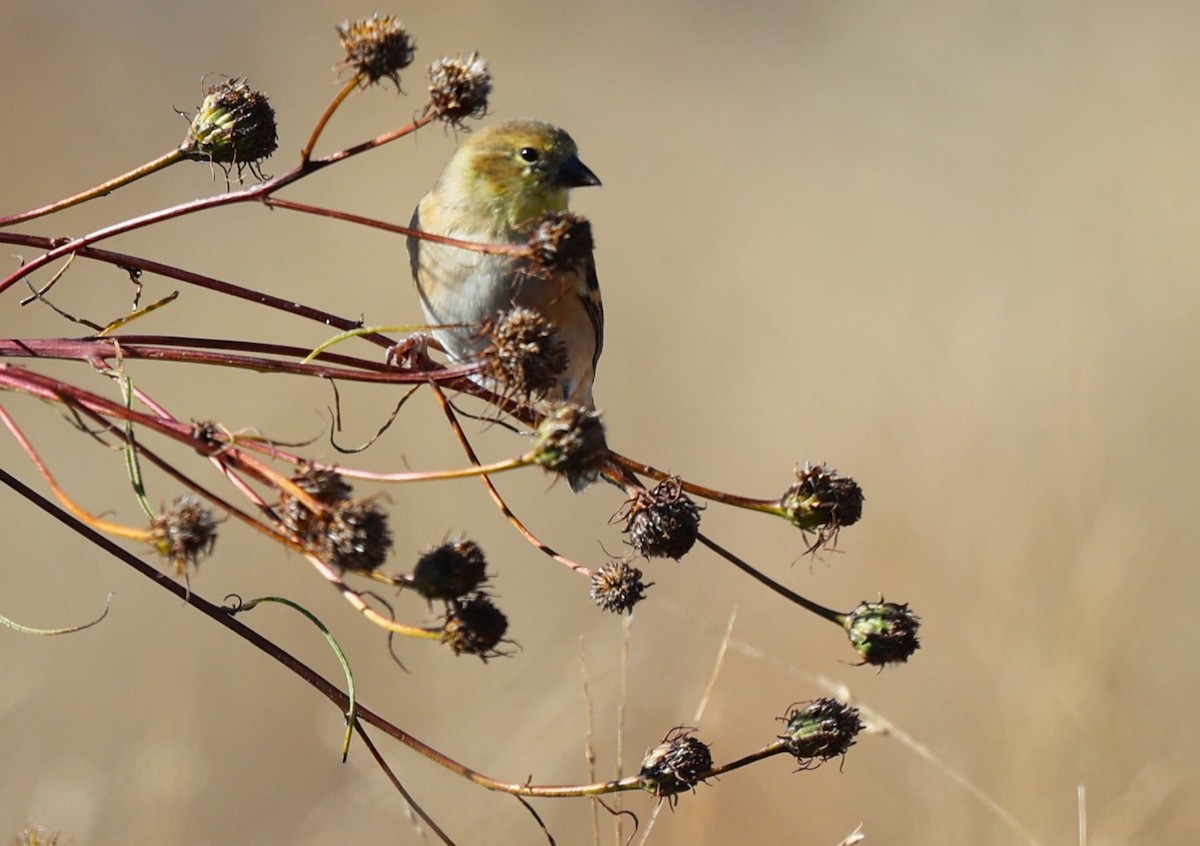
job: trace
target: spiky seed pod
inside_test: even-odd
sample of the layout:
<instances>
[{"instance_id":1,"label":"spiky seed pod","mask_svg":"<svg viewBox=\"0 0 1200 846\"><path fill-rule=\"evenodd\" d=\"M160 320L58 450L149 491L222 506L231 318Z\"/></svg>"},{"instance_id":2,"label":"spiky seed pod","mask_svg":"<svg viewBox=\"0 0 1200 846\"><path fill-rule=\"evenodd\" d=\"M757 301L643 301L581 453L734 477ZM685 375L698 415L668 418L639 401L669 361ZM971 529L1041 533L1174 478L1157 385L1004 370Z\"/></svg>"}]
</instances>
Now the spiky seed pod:
<instances>
[{"instance_id":1,"label":"spiky seed pod","mask_svg":"<svg viewBox=\"0 0 1200 846\"><path fill-rule=\"evenodd\" d=\"M218 450L222 448L223 444L219 437L222 433L221 427L214 421L199 421L192 424L191 436L201 442L208 448L214 450Z\"/></svg>"},{"instance_id":2,"label":"spiky seed pod","mask_svg":"<svg viewBox=\"0 0 1200 846\"><path fill-rule=\"evenodd\" d=\"M791 706L786 716L781 719L786 725L785 733L779 737L787 742L788 751L796 758L802 769L810 769L831 758L842 756L855 743L856 737L864 727L857 709L832 698L826 697Z\"/></svg>"},{"instance_id":3,"label":"spiky seed pod","mask_svg":"<svg viewBox=\"0 0 1200 846\"><path fill-rule=\"evenodd\" d=\"M812 552L829 543L834 543L840 528L855 524L861 517L864 498L861 488L853 478L841 476L835 471L818 464L796 470L797 481L786 490L779 502L788 519L797 527L806 532L815 530L817 538L807 551Z\"/></svg>"},{"instance_id":4,"label":"spiky seed pod","mask_svg":"<svg viewBox=\"0 0 1200 846\"><path fill-rule=\"evenodd\" d=\"M399 89L400 85L399 72L411 64L415 54L415 43L401 22L392 16L381 16L376 12L369 18L345 22L336 28L347 54L344 64L354 70L362 85L374 84L382 79L390 79Z\"/></svg>"},{"instance_id":5,"label":"spiky seed pod","mask_svg":"<svg viewBox=\"0 0 1200 846\"><path fill-rule=\"evenodd\" d=\"M463 539L431 548L419 558L412 575L412 585L425 599L447 601L457 599L477 590L486 580L486 559L480 547L471 540Z\"/></svg>"},{"instance_id":6,"label":"spiky seed pod","mask_svg":"<svg viewBox=\"0 0 1200 846\"><path fill-rule=\"evenodd\" d=\"M535 432L534 450L536 463L550 471L576 477L585 477L594 473L603 465L607 452L607 445L599 413L575 404L563 403L551 407Z\"/></svg>"},{"instance_id":7,"label":"spiky seed pod","mask_svg":"<svg viewBox=\"0 0 1200 846\"><path fill-rule=\"evenodd\" d=\"M841 620L852 644L865 663L877 666L905 662L920 646L918 635L920 623L919 617L910 611L907 604L881 601L877 602L863 602Z\"/></svg>"},{"instance_id":8,"label":"spiky seed pod","mask_svg":"<svg viewBox=\"0 0 1200 846\"><path fill-rule=\"evenodd\" d=\"M321 560L340 570L372 572L384 562L392 545L392 538L386 513L373 500L345 500L336 504L324 517L314 541L314 551Z\"/></svg>"},{"instance_id":9,"label":"spiky seed pod","mask_svg":"<svg viewBox=\"0 0 1200 846\"><path fill-rule=\"evenodd\" d=\"M326 506L333 507L350 498L352 491L351 487L340 474L328 469L306 466L291 477L291 481L298 487ZM321 528L321 521L299 500L285 492L281 496L280 516L285 526L303 540L309 539L312 534Z\"/></svg>"},{"instance_id":10,"label":"spiky seed pod","mask_svg":"<svg viewBox=\"0 0 1200 846\"><path fill-rule=\"evenodd\" d=\"M439 119L457 128L463 128L463 121L472 118L481 118L487 113L488 97L491 91L491 77L486 63L475 51L470 56L443 57L436 60L429 66L430 92L430 103L428 108L437 113Z\"/></svg>"},{"instance_id":11,"label":"spiky seed pod","mask_svg":"<svg viewBox=\"0 0 1200 846\"><path fill-rule=\"evenodd\" d=\"M191 122L181 150L190 159L214 162L220 164L253 165L271 155L277 149L277 133L274 112L265 94L251 89L243 79L232 78L209 88L201 105Z\"/></svg>"},{"instance_id":12,"label":"spiky seed pod","mask_svg":"<svg viewBox=\"0 0 1200 846\"><path fill-rule=\"evenodd\" d=\"M593 576L591 582L590 596L597 605L604 610L616 613L631 613L635 605L644 599L644 591L654 583L647 584L642 581L643 575L641 570L623 561L611 561L601 567Z\"/></svg>"},{"instance_id":13,"label":"spiky seed pod","mask_svg":"<svg viewBox=\"0 0 1200 846\"><path fill-rule=\"evenodd\" d=\"M215 544L217 522L212 512L203 506L197 496L185 495L176 499L169 510L154 521L151 527L154 546L159 553L170 560L177 576L182 576L190 566L194 568L201 558L210 555Z\"/></svg>"},{"instance_id":14,"label":"spiky seed pod","mask_svg":"<svg viewBox=\"0 0 1200 846\"><path fill-rule=\"evenodd\" d=\"M456 655L467 654L475 655L485 661L499 654L496 649L507 630L507 618L487 596L477 594L460 603L453 603L443 626L441 641L451 648Z\"/></svg>"},{"instance_id":15,"label":"spiky seed pod","mask_svg":"<svg viewBox=\"0 0 1200 846\"><path fill-rule=\"evenodd\" d=\"M584 216L568 211L546 213L535 221L529 237L529 250L533 272L547 278L576 270L593 255L594 246L591 225Z\"/></svg>"},{"instance_id":16,"label":"spiky seed pod","mask_svg":"<svg viewBox=\"0 0 1200 846\"><path fill-rule=\"evenodd\" d=\"M662 481L651 490L637 493L626 506L625 515L626 524L623 531L629 535L629 542L637 552L648 558L663 557L678 560L691 549L698 537L700 520L700 507L683 492L679 480L673 478Z\"/></svg>"},{"instance_id":17,"label":"spiky seed pod","mask_svg":"<svg viewBox=\"0 0 1200 846\"><path fill-rule=\"evenodd\" d=\"M482 330L491 340L489 355L494 365L493 372L500 383L518 396L533 400L543 397L557 387L569 364L567 347L556 328L538 312L521 306L499 315L498 321L485 323Z\"/></svg>"},{"instance_id":18,"label":"spiky seed pod","mask_svg":"<svg viewBox=\"0 0 1200 846\"><path fill-rule=\"evenodd\" d=\"M669 733L662 743L652 749L642 761L639 774L644 789L661 799L674 796L684 791L693 789L713 767L713 760L708 745L692 736L693 729L678 728Z\"/></svg>"}]
</instances>

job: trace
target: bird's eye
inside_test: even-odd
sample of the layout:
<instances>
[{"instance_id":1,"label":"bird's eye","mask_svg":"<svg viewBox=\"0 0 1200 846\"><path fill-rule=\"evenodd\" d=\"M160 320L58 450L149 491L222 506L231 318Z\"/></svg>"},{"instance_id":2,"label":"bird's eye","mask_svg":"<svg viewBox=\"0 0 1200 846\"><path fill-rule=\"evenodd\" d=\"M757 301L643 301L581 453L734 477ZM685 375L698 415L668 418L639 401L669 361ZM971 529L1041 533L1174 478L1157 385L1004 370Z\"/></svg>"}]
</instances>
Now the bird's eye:
<instances>
[{"instance_id":1,"label":"bird's eye","mask_svg":"<svg viewBox=\"0 0 1200 846\"><path fill-rule=\"evenodd\" d=\"M540 157L540 153L536 148L530 147L524 147L519 150L520 157L527 163L535 163L539 161Z\"/></svg>"}]
</instances>

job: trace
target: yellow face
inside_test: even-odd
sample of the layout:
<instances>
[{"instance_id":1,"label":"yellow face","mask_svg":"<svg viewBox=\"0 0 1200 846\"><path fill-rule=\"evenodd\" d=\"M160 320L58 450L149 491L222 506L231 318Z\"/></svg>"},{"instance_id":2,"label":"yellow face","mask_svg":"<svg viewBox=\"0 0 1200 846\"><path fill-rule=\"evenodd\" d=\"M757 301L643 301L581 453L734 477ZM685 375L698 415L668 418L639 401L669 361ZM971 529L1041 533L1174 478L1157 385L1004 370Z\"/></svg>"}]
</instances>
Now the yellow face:
<instances>
[{"instance_id":1,"label":"yellow face","mask_svg":"<svg viewBox=\"0 0 1200 846\"><path fill-rule=\"evenodd\" d=\"M579 160L575 143L565 131L547 123L531 120L514 120L490 126L468 137L454 157L447 174L469 185L469 196L479 199L498 220L514 230L546 212L567 210L569 188L600 184L598 178Z\"/></svg>"}]
</instances>

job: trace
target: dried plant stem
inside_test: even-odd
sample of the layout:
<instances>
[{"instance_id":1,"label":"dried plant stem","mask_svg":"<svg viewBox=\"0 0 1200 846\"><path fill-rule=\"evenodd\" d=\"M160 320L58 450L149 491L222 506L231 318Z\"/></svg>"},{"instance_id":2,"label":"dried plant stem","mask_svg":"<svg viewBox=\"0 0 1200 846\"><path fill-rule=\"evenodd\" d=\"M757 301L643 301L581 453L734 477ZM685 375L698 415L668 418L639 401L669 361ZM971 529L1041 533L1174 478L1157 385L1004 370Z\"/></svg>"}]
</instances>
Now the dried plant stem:
<instances>
[{"instance_id":1,"label":"dried plant stem","mask_svg":"<svg viewBox=\"0 0 1200 846\"><path fill-rule=\"evenodd\" d=\"M396 234L417 238L469 251L488 254L521 257L528 255L529 250L526 246L520 245L468 241L440 235L422 230L326 208L277 198L269 197L262 201L270 207L290 210L339 220L382 230Z\"/></svg>"},{"instance_id":2,"label":"dried plant stem","mask_svg":"<svg viewBox=\"0 0 1200 846\"><path fill-rule=\"evenodd\" d=\"M423 114L404 126L365 142L318 159L307 159L289 172L241 190L196 200L163 209L117 223L80 237L60 242L0 281L0 294L18 281L55 260L112 237L198 212L245 202L258 202L303 177L343 160L375 148L413 132L436 119L436 114L431 112Z\"/></svg>"},{"instance_id":3,"label":"dried plant stem","mask_svg":"<svg viewBox=\"0 0 1200 846\"><path fill-rule=\"evenodd\" d=\"M701 778L709 778L719 776L770 757L789 752L787 740L777 740L760 750L726 764L715 766Z\"/></svg>"},{"instance_id":4,"label":"dried plant stem","mask_svg":"<svg viewBox=\"0 0 1200 846\"><path fill-rule=\"evenodd\" d=\"M301 152L301 163L309 161L312 153L321 134L335 112L345 100L360 85L360 78L356 76L345 84L337 93L321 115L315 125L305 146Z\"/></svg>"},{"instance_id":5,"label":"dried plant stem","mask_svg":"<svg viewBox=\"0 0 1200 846\"><path fill-rule=\"evenodd\" d=\"M379 767L385 774L393 786L412 810L435 834L443 843L449 846L454 846L454 842L450 838L433 819L415 800L412 795L404 786L383 757L381 752L367 733L361 722L355 719L353 727Z\"/></svg>"},{"instance_id":6,"label":"dried plant stem","mask_svg":"<svg viewBox=\"0 0 1200 846\"><path fill-rule=\"evenodd\" d=\"M0 218L0 228L24 222L61 211L92 199L104 196L139 179L148 176L185 159L183 148L177 148L128 172L78 194L38 208Z\"/></svg>"},{"instance_id":7,"label":"dried plant stem","mask_svg":"<svg viewBox=\"0 0 1200 846\"><path fill-rule=\"evenodd\" d=\"M132 255L94 247L86 247L73 252L78 256L111 264L124 269L154 274L262 305L340 329L348 330L360 327L362 322L347 319L291 300L278 297L174 266ZM15 233L0 232L0 242L49 250L61 243L61 239ZM362 336L367 340L385 348L392 346L392 341L381 336ZM35 300L34 296L22 301L23 306Z\"/></svg>"},{"instance_id":8,"label":"dried plant stem","mask_svg":"<svg viewBox=\"0 0 1200 846\"><path fill-rule=\"evenodd\" d=\"M0 467L0 481L86 539L144 575L156 584L274 658L325 696L344 714L350 706L349 698L341 689L299 660L233 617L228 610L209 602L183 585L163 578L157 569L136 557L20 481ZM484 775L452 759L391 723L371 710L359 705L358 718L441 766L488 790L532 797L551 798L581 797L642 788L642 780L636 776L607 782L577 785L540 785L506 782Z\"/></svg>"},{"instance_id":9,"label":"dried plant stem","mask_svg":"<svg viewBox=\"0 0 1200 846\"><path fill-rule=\"evenodd\" d=\"M92 514L77 504L59 485L48 467L4 407L0 406L0 420L31 459L56 498L74 517L99 531L109 534L146 543L153 543L153 533L146 529L127 526L109 521Z\"/></svg>"},{"instance_id":10,"label":"dried plant stem","mask_svg":"<svg viewBox=\"0 0 1200 846\"><path fill-rule=\"evenodd\" d=\"M482 475L481 478L494 502L511 525L532 545L544 554L572 570L591 579L594 574L592 570L558 553L534 535L507 505L487 475ZM481 466L477 456L469 442L453 409L444 393L436 383L430 383L451 426L470 461L477 466Z\"/></svg>"},{"instance_id":11,"label":"dried plant stem","mask_svg":"<svg viewBox=\"0 0 1200 846\"><path fill-rule=\"evenodd\" d=\"M829 621L842 625L844 616L839 613L814 602L776 582L712 540L702 533L698 533L697 538L705 546L782 597Z\"/></svg>"},{"instance_id":12,"label":"dried plant stem","mask_svg":"<svg viewBox=\"0 0 1200 846\"><path fill-rule=\"evenodd\" d=\"M736 507L782 516L786 516L786 512L781 508L777 500L751 498L724 492L684 480L679 477L615 452L610 451L608 458L614 464L630 472L660 481L676 479L683 491L708 500Z\"/></svg>"}]
</instances>

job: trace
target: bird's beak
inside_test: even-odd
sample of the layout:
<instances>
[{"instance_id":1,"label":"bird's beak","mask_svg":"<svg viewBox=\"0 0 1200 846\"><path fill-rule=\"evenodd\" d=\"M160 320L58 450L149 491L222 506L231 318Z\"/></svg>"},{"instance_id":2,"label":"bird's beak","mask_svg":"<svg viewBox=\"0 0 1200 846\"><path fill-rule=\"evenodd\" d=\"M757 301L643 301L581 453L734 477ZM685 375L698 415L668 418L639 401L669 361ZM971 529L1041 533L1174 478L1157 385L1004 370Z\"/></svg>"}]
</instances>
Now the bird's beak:
<instances>
[{"instance_id":1,"label":"bird's beak","mask_svg":"<svg viewBox=\"0 0 1200 846\"><path fill-rule=\"evenodd\" d=\"M600 180L577 156L573 155L564 161L558 172L556 181L558 185L567 188L594 186L602 185Z\"/></svg>"}]
</instances>

